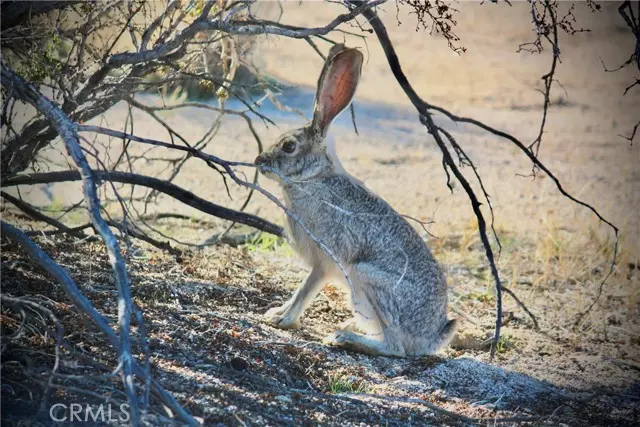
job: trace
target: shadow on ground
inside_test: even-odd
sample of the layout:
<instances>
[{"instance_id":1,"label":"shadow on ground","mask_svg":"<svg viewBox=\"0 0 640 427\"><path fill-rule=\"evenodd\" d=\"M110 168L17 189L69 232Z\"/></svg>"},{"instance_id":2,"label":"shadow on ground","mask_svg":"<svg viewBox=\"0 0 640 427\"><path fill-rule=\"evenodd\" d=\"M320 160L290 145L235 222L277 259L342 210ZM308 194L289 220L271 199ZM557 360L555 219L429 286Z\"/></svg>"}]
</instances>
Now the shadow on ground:
<instances>
[{"instance_id":1,"label":"shadow on ground","mask_svg":"<svg viewBox=\"0 0 640 427\"><path fill-rule=\"evenodd\" d=\"M153 252L129 258L134 300L144 310L154 375L182 405L208 425L408 425L488 424L499 418L527 419L538 425L632 425L638 411L637 390L614 394L606 391L565 390L544 381L478 360L471 351L457 358L434 357L407 359L372 357L320 345L320 337L350 315L341 298L328 288L313 304L299 331L282 331L262 323L259 315L286 297L304 274L304 270L284 269L274 257L266 268L258 257L233 248L219 247L206 253L201 251L187 256L179 264L167 256ZM125 402L118 378L108 375L116 356L103 339L67 301L58 287L15 246L5 243L2 249L2 291L13 296L29 296L50 307L64 324L71 350L62 352L61 363L47 402L82 402L97 405L102 395L116 402ZM10 425L46 423L46 410L38 418L44 387L53 364L54 339L46 338L46 331L30 318L22 338L8 342L5 337L12 333L10 322L3 330L2 375L2 418ZM40 241L44 249L69 270L83 291L112 322L117 316L116 296L107 257L100 245ZM148 421L154 425L171 425L166 413L152 397ZM136 332L134 346L140 351L139 337ZM458 415L434 409L433 405Z\"/></svg>"}]
</instances>

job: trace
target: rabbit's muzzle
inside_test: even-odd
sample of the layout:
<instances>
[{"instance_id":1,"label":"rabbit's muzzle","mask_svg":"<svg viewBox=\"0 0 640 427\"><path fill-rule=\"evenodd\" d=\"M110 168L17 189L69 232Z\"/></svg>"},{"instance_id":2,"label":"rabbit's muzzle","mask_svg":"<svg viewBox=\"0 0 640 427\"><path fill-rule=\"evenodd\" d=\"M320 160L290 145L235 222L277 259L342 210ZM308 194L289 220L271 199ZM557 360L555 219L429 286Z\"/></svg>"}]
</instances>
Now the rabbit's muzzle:
<instances>
[{"instance_id":1,"label":"rabbit's muzzle","mask_svg":"<svg viewBox=\"0 0 640 427\"><path fill-rule=\"evenodd\" d=\"M265 155L264 154L266 153L260 153L262 154L258 155L254 161L254 163L261 172L268 163L268 161Z\"/></svg>"},{"instance_id":2,"label":"rabbit's muzzle","mask_svg":"<svg viewBox=\"0 0 640 427\"><path fill-rule=\"evenodd\" d=\"M264 152L258 155L254 161L254 163L259 171L261 173L266 176L269 176L272 171L274 166L273 157L270 152Z\"/></svg>"}]
</instances>

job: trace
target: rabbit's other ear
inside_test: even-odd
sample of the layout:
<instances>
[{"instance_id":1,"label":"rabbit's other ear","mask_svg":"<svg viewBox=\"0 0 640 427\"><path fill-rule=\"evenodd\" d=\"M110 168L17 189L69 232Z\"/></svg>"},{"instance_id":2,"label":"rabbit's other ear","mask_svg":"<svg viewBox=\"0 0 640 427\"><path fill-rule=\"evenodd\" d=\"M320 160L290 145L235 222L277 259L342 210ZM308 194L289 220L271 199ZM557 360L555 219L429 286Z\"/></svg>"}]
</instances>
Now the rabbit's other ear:
<instances>
[{"instance_id":1,"label":"rabbit's other ear","mask_svg":"<svg viewBox=\"0 0 640 427\"><path fill-rule=\"evenodd\" d=\"M330 52L319 79L314 108L314 115L312 123L313 131L322 136L326 136L328 128L337 115L349 105L355 93L359 82L363 60L363 55L359 50L352 48L347 48L343 45L335 45Z\"/></svg>"}]
</instances>

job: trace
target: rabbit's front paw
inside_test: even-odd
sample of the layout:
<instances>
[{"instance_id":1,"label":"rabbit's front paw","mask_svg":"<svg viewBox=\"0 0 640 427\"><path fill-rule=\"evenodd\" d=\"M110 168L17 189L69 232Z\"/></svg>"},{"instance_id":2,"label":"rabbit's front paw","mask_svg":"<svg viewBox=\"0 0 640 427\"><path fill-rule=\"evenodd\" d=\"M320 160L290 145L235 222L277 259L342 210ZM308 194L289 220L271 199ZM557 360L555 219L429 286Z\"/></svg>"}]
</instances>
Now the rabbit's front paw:
<instances>
[{"instance_id":1,"label":"rabbit's front paw","mask_svg":"<svg viewBox=\"0 0 640 427\"><path fill-rule=\"evenodd\" d=\"M288 309L288 305L283 305L285 306L271 308L264 314L263 319L266 322L278 328L285 329L291 329L298 328L300 325L298 320Z\"/></svg>"},{"instance_id":2,"label":"rabbit's front paw","mask_svg":"<svg viewBox=\"0 0 640 427\"><path fill-rule=\"evenodd\" d=\"M334 346L370 355L375 355L398 356L403 357L406 355L403 349L391 346L385 341L380 341L359 333L345 330L338 330L324 337L323 342L326 345Z\"/></svg>"}]
</instances>

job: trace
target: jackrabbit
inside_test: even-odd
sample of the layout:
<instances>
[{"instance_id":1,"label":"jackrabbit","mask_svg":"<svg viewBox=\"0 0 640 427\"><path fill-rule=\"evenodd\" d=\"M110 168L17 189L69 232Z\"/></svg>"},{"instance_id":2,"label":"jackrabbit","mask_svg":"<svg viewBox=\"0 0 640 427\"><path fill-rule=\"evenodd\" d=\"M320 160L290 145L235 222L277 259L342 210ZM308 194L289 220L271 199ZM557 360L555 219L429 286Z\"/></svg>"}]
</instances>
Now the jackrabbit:
<instances>
[{"instance_id":1,"label":"jackrabbit","mask_svg":"<svg viewBox=\"0 0 640 427\"><path fill-rule=\"evenodd\" d=\"M351 103L359 81L363 56L358 50L336 45L331 51L319 79L312 123L282 135L270 149L257 157L255 163L264 175L279 182L283 189L285 204L311 233L307 233L302 225L290 217L286 217L287 234L293 247L311 267L311 273L285 305L268 310L264 319L274 326L285 329L297 327L302 314L327 282L341 284L347 289L354 318L325 339L325 343L373 355L403 356L421 356L433 353L451 338L455 330L455 320L448 320L446 315L447 293L444 275L421 237L389 204L371 192L360 182L345 171L337 158L332 144L325 140L330 123Z\"/></svg>"}]
</instances>

